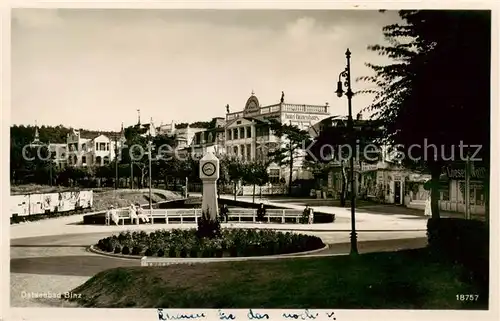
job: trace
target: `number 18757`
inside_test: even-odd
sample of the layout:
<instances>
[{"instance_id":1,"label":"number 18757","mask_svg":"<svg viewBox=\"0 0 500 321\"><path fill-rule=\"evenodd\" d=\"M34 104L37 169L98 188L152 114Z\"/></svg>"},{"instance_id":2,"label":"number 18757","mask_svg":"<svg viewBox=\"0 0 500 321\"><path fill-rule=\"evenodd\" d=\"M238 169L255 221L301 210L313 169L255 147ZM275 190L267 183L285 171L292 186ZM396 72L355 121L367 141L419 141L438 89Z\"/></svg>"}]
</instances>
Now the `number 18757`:
<instances>
[{"instance_id":1,"label":"number 18757","mask_svg":"<svg viewBox=\"0 0 500 321\"><path fill-rule=\"evenodd\" d=\"M479 295L469 294L457 294L456 296L456 300L461 301L477 301L479 297Z\"/></svg>"}]
</instances>

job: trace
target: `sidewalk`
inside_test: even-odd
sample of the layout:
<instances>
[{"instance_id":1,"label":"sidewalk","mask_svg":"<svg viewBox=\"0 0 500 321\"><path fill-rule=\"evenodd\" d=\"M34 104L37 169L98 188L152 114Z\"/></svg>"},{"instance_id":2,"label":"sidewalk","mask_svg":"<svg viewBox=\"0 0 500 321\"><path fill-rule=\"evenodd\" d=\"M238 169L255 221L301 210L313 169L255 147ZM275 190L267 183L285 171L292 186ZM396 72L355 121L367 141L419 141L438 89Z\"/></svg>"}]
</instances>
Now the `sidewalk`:
<instances>
[{"instance_id":1,"label":"sidewalk","mask_svg":"<svg viewBox=\"0 0 500 321\"><path fill-rule=\"evenodd\" d=\"M361 230L426 230L427 217L423 216L418 216L401 213L395 213L391 215L384 215L361 208L356 210L356 220L357 228ZM335 214L336 219L342 219L332 223L334 229L350 229L351 209L347 208L331 206L315 206L314 210L325 213ZM300 210L304 210L304 205L291 202L279 202L269 199L262 199L256 198L255 203L260 203L261 201L265 204L286 208ZM252 203L252 196L238 196L237 201ZM221 195L220 198L234 200L234 196L230 195ZM194 195L201 197L200 193L191 193ZM322 224L313 224L316 225L324 225Z\"/></svg>"},{"instance_id":2,"label":"sidewalk","mask_svg":"<svg viewBox=\"0 0 500 321\"><path fill-rule=\"evenodd\" d=\"M80 224L83 220L83 215L75 215L18 224L10 226L10 238L15 239L29 237L107 232L116 232L128 230L142 230L149 231L158 229L195 228L195 223L173 224L149 224L116 226L84 225ZM356 211L356 228L358 232L378 232L383 231L390 232L421 232L426 231L427 218L413 215L396 214L390 215L384 215L363 211ZM222 227L272 229L293 231L316 232L349 232L351 228L351 216L350 209L330 206L316 206L315 210L336 215L336 221L332 223L304 224L268 224L244 223L223 223ZM303 205L270 202L266 204L292 209L303 210ZM251 203L251 197L239 197L237 200ZM221 198L233 200L232 196L222 195Z\"/></svg>"}]
</instances>

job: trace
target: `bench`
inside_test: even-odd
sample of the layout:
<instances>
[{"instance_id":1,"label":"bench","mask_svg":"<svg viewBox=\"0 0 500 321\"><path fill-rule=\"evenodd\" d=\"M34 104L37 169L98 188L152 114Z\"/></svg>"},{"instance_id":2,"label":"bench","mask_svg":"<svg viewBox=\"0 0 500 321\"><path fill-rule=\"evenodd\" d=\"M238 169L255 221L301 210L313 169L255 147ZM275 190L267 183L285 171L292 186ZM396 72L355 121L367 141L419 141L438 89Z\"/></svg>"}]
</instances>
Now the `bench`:
<instances>
[{"instance_id":1,"label":"bench","mask_svg":"<svg viewBox=\"0 0 500 321\"><path fill-rule=\"evenodd\" d=\"M164 217L167 225L168 223L169 225L169 219L175 218L179 218L180 219L180 223L183 224L185 218L194 218L196 224L198 221L198 217L201 217L202 213L201 209L169 209L164 211L166 211L166 213Z\"/></svg>"},{"instance_id":2,"label":"bench","mask_svg":"<svg viewBox=\"0 0 500 321\"><path fill-rule=\"evenodd\" d=\"M125 220L131 220L128 209L118 209L116 210L115 210L118 215L118 226L120 223L121 222L123 226L125 224ZM105 211L106 219L105 224L108 225L110 225L112 220L112 216L108 217Z\"/></svg>"},{"instance_id":3,"label":"bench","mask_svg":"<svg viewBox=\"0 0 500 321\"><path fill-rule=\"evenodd\" d=\"M303 213L301 210L285 209L270 209L266 210L266 215L268 219L268 222L270 222L271 218L279 218L281 219L281 223L285 223L287 218L289 218L295 220L297 224L298 223L300 222L300 218L302 217Z\"/></svg>"},{"instance_id":4,"label":"bench","mask_svg":"<svg viewBox=\"0 0 500 321\"><path fill-rule=\"evenodd\" d=\"M116 209L118 216L118 225L125 225L125 221L130 220L131 224L132 222L132 220L130 216L129 209L118 209L117 211ZM143 213L145 214L151 218L151 217L149 214L150 209L143 209ZM111 217L106 221L106 225L109 225L110 223ZM153 211L158 211L154 209L153 209Z\"/></svg>"},{"instance_id":5,"label":"bench","mask_svg":"<svg viewBox=\"0 0 500 321\"><path fill-rule=\"evenodd\" d=\"M286 223L286 219L292 219L299 223L303 213L301 210L287 209L266 209L265 217L266 217L268 222L271 222L271 218L277 218L281 219L281 223ZM231 208L228 214L228 219L231 220L231 218L237 218L238 222L240 222L245 218L251 218L253 222L256 222L257 214L257 210L255 209Z\"/></svg>"},{"instance_id":6,"label":"bench","mask_svg":"<svg viewBox=\"0 0 500 321\"><path fill-rule=\"evenodd\" d=\"M253 209L235 208L231 208L233 209L229 209L228 216L228 221L232 218L237 218L239 223L240 221L241 223L242 218L252 218L252 222L256 222L256 216L257 210Z\"/></svg>"},{"instance_id":7,"label":"bench","mask_svg":"<svg viewBox=\"0 0 500 321\"><path fill-rule=\"evenodd\" d=\"M197 224L198 218L202 216L202 209L143 209L143 213L150 218L150 223L153 224L155 219L164 219L166 224L170 224L172 219L180 219L180 224L183 224L185 219L189 218L194 220ZM266 214L267 222L271 222L271 218L276 218L280 219L281 223L286 223L286 219L291 219L299 223L303 213L301 210L287 209L266 209ZM256 222L257 216L257 209L231 208L228 213L228 221L234 220L240 222L245 219L249 219L254 222ZM118 224L125 225L125 220L131 220L128 209L117 210L118 216ZM107 225L111 222L107 221Z\"/></svg>"}]
</instances>

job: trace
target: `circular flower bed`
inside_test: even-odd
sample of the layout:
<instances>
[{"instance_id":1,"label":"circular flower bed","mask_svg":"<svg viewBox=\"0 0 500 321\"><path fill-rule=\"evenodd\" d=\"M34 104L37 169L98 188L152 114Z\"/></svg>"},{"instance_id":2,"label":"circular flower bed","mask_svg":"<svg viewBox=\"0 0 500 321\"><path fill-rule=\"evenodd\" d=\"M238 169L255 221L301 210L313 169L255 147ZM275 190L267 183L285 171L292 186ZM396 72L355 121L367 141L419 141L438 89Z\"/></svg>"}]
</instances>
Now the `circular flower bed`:
<instances>
[{"instance_id":1,"label":"circular flower bed","mask_svg":"<svg viewBox=\"0 0 500 321\"><path fill-rule=\"evenodd\" d=\"M300 234L286 233L269 230L235 229L223 229L219 238L210 239L196 237L196 229L182 230L159 230L148 233L144 231L136 232L124 232L99 240L96 247L105 252L141 256L174 257L180 258L193 257L243 257L284 254L308 251L319 249L325 246L319 237Z\"/></svg>"}]
</instances>

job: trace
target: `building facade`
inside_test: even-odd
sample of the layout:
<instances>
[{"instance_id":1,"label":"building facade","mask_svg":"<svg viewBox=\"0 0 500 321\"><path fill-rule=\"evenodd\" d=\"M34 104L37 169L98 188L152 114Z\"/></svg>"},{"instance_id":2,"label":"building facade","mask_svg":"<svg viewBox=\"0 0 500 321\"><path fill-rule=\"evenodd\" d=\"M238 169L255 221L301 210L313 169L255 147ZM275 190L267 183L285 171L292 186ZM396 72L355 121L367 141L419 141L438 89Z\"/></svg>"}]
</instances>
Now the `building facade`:
<instances>
[{"instance_id":1,"label":"building facade","mask_svg":"<svg viewBox=\"0 0 500 321\"><path fill-rule=\"evenodd\" d=\"M67 162L69 166L79 167L100 166L105 166L114 160L116 156L115 152L121 148L125 142L123 131L114 137L100 134L89 135L81 134L79 130L72 129L67 136Z\"/></svg>"},{"instance_id":2,"label":"building facade","mask_svg":"<svg viewBox=\"0 0 500 321\"><path fill-rule=\"evenodd\" d=\"M456 165L446 167L441 177L440 199L439 204L441 210L465 213L466 202L465 191L465 164L456 164ZM487 172L485 167L476 167L471 170L469 187L470 205L470 213L475 214L484 215L486 198L484 185L487 178L486 174Z\"/></svg>"},{"instance_id":3,"label":"building facade","mask_svg":"<svg viewBox=\"0 0 500 321\"><path fill-rule=\"evenodd\" d=\"M307 130L314 124L329 116L329 104L321 105L291 104L284 101L284 94L282 94L281 100L278 104L265 105L261 105L258 99L253 92L247 100L243 110L235 112L229 112L229 105L226 116L225 137L225 153L239 157L245 161L259 160L268 161L268 153L277 148L286 142L272 133L269 126L269 120L273 119L281 123L286 123L297 126L301 129ZM280 182L288 184L289 177L288 168L279 166L280 165L272 163L269 167L270 179L272 183L276 183ZM311 176L300 168L301 162L299 161L294 167L294 172L292 177L292 181L299 178Z\"/></svg>"}]
</instances>

